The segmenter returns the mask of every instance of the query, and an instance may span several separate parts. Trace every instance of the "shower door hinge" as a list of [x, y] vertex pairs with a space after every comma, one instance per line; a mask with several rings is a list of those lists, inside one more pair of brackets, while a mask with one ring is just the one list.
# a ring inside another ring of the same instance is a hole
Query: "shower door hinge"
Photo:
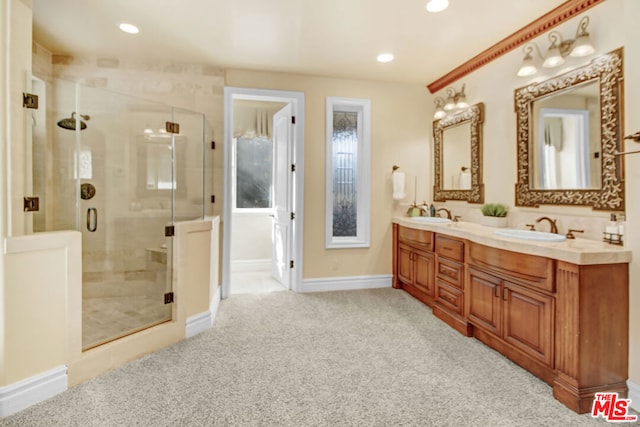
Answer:
[[24, 197], [24, 212], [30, 212], [39, 211], [39, 198], [37, 197]]
[[33, 109], [38, 109], [38, 96], [34, 94], [27, 93], [23, 93], [23, 106], [24, 108]]
[[165, 237], [173, 237], [175, 234], [175, 227], [172, 225], [168, 226], [165, 226]]
[[295, 116], [291, 116], [291, 122], [292, 124], [296, 124], [296, 118]]
[[164, 294], [164, 304], [169, 304], [174, 302], [174, 294], [173, 292], [169, 292]]
[[211, 149], [214, 150], [215, 150], [215, 141], [211, 141]]
[[215, 195], [211, 195], [211, 203], [215, 203]]
[[291, 164], [291, 172], [295, 172], [296, 170], [296, 166], [295, 164]]
[[294, 261], [292, 260], [290, 260], [290, 268], [294, 268]]
[[177, 123], [175, 123], [167, 121], [165, 124], [165, 128], [167, 132], [167, 133], [178, 134], [180, 133], [179, 127], [181, 126]]

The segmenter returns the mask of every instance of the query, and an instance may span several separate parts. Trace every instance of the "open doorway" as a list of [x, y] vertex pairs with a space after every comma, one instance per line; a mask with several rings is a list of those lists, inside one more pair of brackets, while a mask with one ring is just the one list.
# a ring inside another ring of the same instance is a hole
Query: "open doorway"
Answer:
[[238, 293], [270, 292], [280, 290], [297, 290], [301, 279], [302, 263], [302, 202], [303, 94], [295, 92], [274, 91], [234, 88], [225, 88], [225, 198], [223, 230], [223, 277], [222, 298]]

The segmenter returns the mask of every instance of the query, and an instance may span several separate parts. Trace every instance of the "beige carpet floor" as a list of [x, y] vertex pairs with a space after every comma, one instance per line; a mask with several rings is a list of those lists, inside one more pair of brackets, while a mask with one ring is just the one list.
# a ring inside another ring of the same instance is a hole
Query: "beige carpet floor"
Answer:
[[213, 329], [75, 387], [62, 394], [0, 421], [1, 426], [409, 426], [576, 426], [608, 425], [604, 420], [576, 414], [554, 399], [549, 386], [476, 340], [464, 337], [432, 316], [430, 309], [402, 291], [390, 289], [298, 294], [291, 292], [234, 295], [221, 303]]

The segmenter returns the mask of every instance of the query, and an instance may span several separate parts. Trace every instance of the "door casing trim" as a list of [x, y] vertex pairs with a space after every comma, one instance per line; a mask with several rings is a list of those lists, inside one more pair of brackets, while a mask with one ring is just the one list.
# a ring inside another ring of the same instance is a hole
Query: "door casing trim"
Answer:
[[290, 252], [294, 265], [291, 272], [290, 280], [291, 290], [299, 293], [302, 289], [303, 258], [304, 180], [304, 92], [243, 88], [227, 86], [224, 90], [224, 196], [223, 223], [222, 262], [222, 299], [229, 297], [231, 281], [231, 262], [230, 258], [231, 248], [232, 212], [231, 196], [233, 183], [232, 176], [232, 150], [228, 149], [232, 145], [233, 122], [233, 101], [243, 99], [290, 103], [292, 107], [292, 113], [295, 117], [294, 131], [293, 156], [293, 162], [296, 166], [293, 178], [294, 207], [295, 217], [290, 228], [292, 245]]

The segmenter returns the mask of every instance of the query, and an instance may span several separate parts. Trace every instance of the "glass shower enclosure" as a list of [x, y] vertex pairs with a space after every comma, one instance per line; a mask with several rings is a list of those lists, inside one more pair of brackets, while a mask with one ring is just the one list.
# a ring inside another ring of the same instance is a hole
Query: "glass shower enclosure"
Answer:
[[31, 156], [32, 194], [39, 198], [39, 211], [35, 212], [26, 232], [40, 232], [60, 230], [79, 230], [82, 234], [82, 333], [83, 351], [172, 319], [173, 308], [172, 277], [173, 226], [176, 221], [202, 219], [204, 214], [204, 115], [197, 113], [63, 80], [46, 83], [34, 78], [32, 91], [40, 96], [40, 109], [33, 110]]

